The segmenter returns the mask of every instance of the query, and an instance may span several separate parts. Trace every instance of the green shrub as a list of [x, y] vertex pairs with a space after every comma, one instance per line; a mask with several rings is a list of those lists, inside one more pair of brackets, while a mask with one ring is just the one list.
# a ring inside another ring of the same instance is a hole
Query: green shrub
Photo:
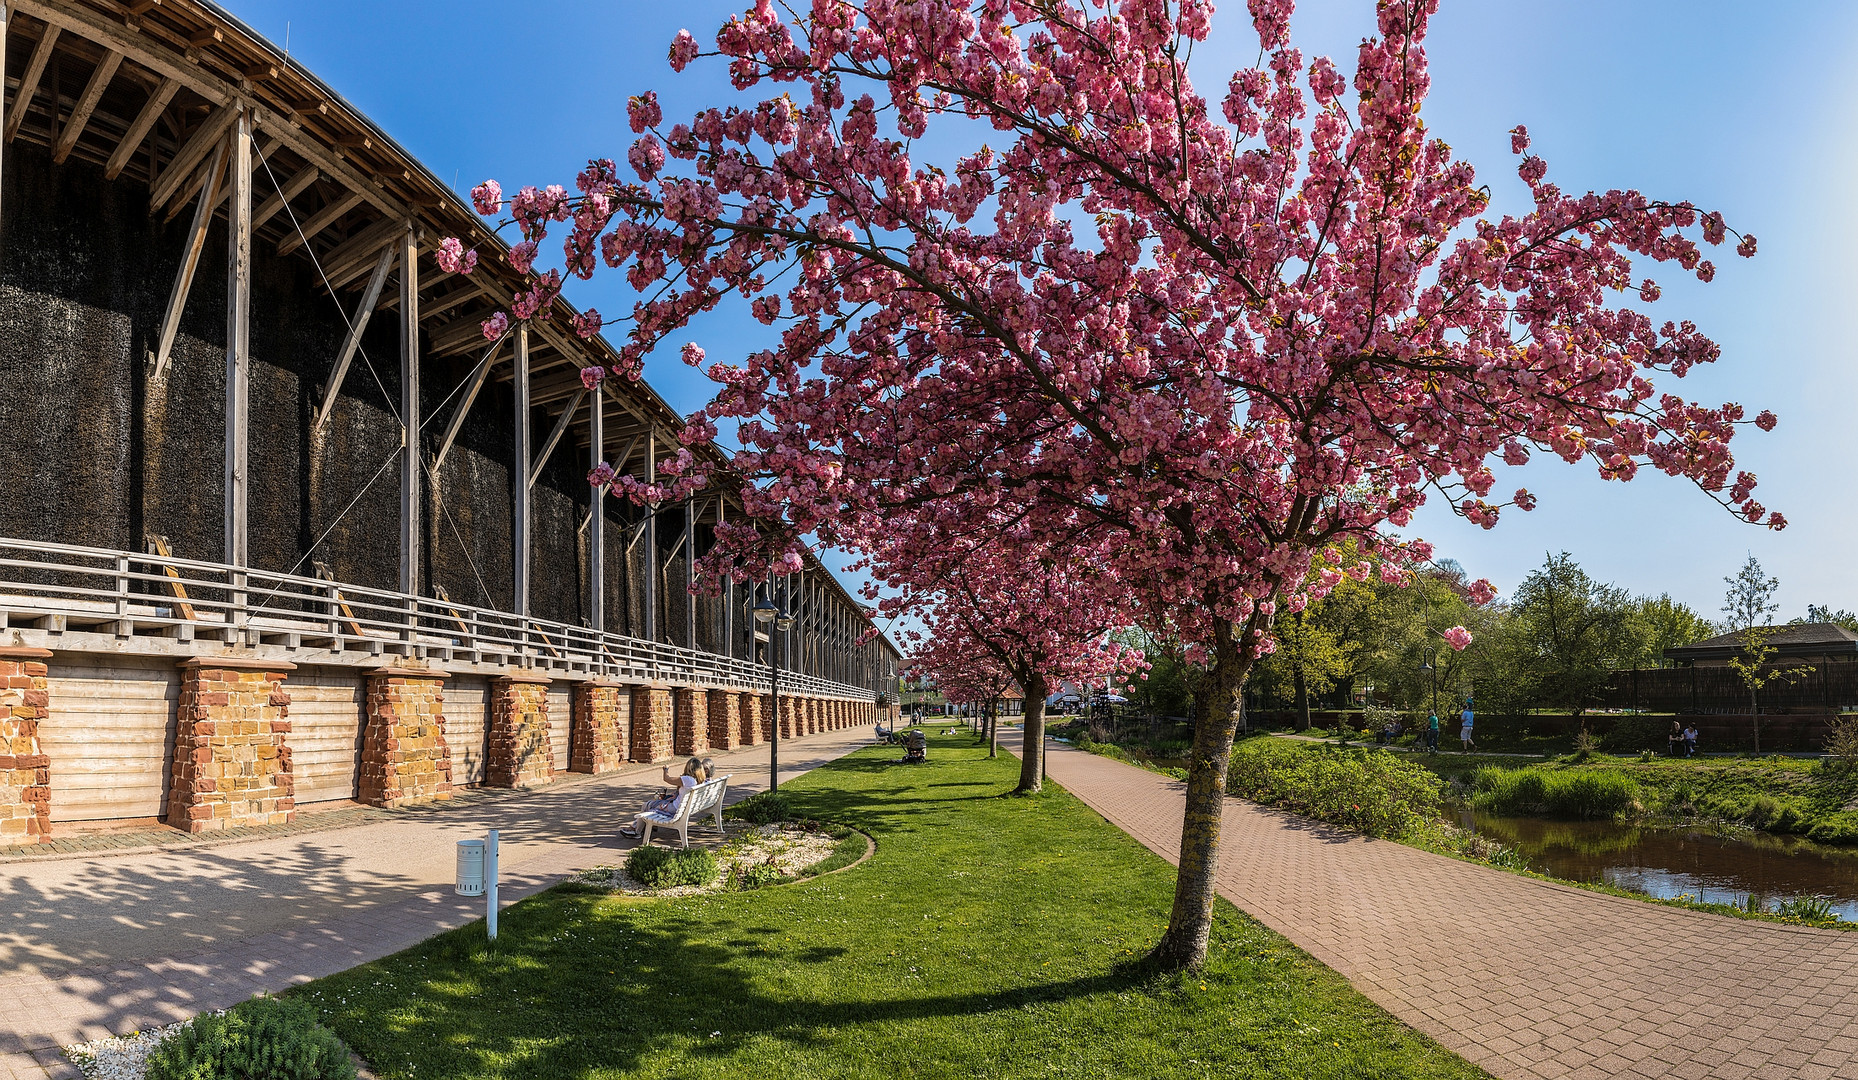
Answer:
[[1776, 907], [1774, 913], [1781, 916], [1795, 918], [1813, 922], [1832, 921], [1839, 917], [1832, 911], [1832, 903], [1829, 898], [1817, 896], [1806, 896], [1781, 901]]
[[717, 877], [718, 867], [714, 854], [702, 848], [677, 850], [647, 845], [637, 848], [629, 855], [625, 867], [627, 875], [644, 887], [656, 889], [693, 885], [707, 885]]
[[1637, 716], [1620, 716], [1609, 731], [1599, 737], [1597, 748], [1611, 753], [1630, 754], [1648, 750], [1661, 752], [1667, 749], [1671, 720], [1670, 716]]
[[746, 891], [782, 883], [789, 880], [777, 866], [771, 863], [755, 863], [733, 867], [728, 885], [731, 890]]
[[1640, 788], [1635, 780], [1614, 769], [1551, 770], [1538, 768], [1506, 769], [1490, 767], [1478, 770], [1473, 779], [1473, 806], [1496, 815], [1541, 815], [1589, 819], [1618, 817], [1640, 808]]
[[357, 1074], [346, 1045], [331, 1031], [320, 1024], [311, 1008], [297, 1001], [272, 998], [259, 998], [244, 1002], [223, 1014], [203, 1014], [162, 1041], [148, 1056], [146, 1080], [354, 1080]]
[[1399, 755], [1384, 751], [1323, 748], [1308, 749], [1276, 740], [1260, 739], [1247, 742], [1234, 751], [1228, 777], [1229, 793], [1380, 837], [1401, 838], [1428, 825], [1443, 809], [1443, 782], [1433, 773]]
[[786, 796], [776, 791], [764, 791], [751, 796], [725, 811], [725, 816], [759, 825], [772, 824], [792, 819], [792, 807]]

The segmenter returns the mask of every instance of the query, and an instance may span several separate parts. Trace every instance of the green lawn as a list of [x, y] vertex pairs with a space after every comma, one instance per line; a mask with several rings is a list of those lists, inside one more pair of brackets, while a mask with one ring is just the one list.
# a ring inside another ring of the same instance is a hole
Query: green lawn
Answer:
[[384, 1078], [1041, 1077], [1473, 1078], [1487, 1075], [1393, 1019], [1303, 952], [1227, 905], [1218, 914], [1210, 966], [1198, 977], [1147, 975], [1136, 962], [1164, 927], [1174, 870], [1065, 793], [1004, 798], [1020, 767], [1009, 755], [990, 760], [971, 734], [936, 734], [927, 766], [895, 767], [896, 748], [870, 748], [785, 786], [801, 812], [854, 824], [878, 839], [877, 855], [849, 871], [779, 888], [676, 900], [625, 900], [563, 886], [506, 911], [495, 950], [478, 923], [299, 990]]

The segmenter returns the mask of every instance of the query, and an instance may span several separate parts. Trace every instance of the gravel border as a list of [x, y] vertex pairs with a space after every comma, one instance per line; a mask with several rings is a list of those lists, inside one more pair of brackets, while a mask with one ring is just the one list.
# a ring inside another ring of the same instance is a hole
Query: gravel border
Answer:
[[[781, 874], [791, 878], [832, 856], [840, 841], [821, 830], [796, 828], [790, 823], [751, 826], [732, 820], [725, 824], [725, 836], [730, 839], [721, 847], [714, 849], [719, 869], [717, 879], [708, 885], [652, 889], [632, 879], [622, 866], [598, 866], [582, 872], [569, 880], [617, 893], [670, 898], [726, 892], [731, 870], [749, 865], [773, 863]], [[739, 825], [740, 829], [731, 838], [730, 830]]]

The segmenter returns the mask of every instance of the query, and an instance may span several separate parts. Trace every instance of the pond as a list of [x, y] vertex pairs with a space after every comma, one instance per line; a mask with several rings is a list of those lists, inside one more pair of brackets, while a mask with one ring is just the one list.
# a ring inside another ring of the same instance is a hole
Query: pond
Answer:
[[1604, 883], [1661, 898], [1689, 897], [1706, 903], [1741, 904], [1749, 895], [1765, 898], [1769, 907], [1781, 900], [1807, 896], [1827, 897], [1841, 919], [1858, 922], [1858, 851], [1823, 846], [1801, 839], [1752, 832], [1727, 838], [1702, 829], [1658, 828], [1598, 821], [1555, 821], [1531, 818], [1503, 818], [1465, 812], [1460, 823], [1486, 837], [1514, 847], [1536, 872], [1569, 880]]

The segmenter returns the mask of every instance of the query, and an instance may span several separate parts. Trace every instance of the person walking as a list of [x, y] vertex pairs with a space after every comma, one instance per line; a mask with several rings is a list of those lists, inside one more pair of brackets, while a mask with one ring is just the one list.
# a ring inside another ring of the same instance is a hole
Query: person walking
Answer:
[[1440, 729], [1440, 720], [1435, 710], [1429, 714], [1427, 728], [1425, 734], [1426, 743], [1428, 752], [1437, 755]]
[[1468, 704], [1461, 714], [1461, 731], [1460, 735], [1463, 751], [1471, 752], [1476, 750], [1473, 736], [1474, 720], [1474, 711]]

